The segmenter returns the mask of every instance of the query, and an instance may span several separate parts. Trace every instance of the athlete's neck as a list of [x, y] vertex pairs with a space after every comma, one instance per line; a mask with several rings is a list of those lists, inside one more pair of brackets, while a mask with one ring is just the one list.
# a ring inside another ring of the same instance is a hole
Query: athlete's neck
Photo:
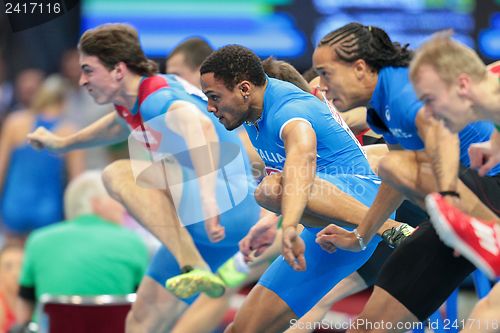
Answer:
[[142, 78], [142, 76], [135, 74], [129, 73], [123, 80], [119, 95], [117, 97], [114, 102], [115, 105], [119, 105], [131, 110], [134, 106], [137, 100], [139, 88]]
[[250, 97], [249, 115], [246, 121], [247, 123], [256, 124], [261, 118], [263, 110], [264, 105], [264, 95], [268, 84], [268, 80], [262, 87], [255, 86], [253, 92]]

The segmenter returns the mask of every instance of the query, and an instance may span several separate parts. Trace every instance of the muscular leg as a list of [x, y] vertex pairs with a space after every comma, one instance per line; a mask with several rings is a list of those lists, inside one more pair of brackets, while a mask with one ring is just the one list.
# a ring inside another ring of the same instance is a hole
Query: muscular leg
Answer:
[[[379, 165], [379, 174], [382, 179], [405, 195], [405, 196], [425, 209], [424, 199], [427, 194], [438, 191], [436, 180], [429, 160], [425, 154], [408, 151], [395, 151], [389, 153], [382, 158]], [[458, 187], [458, 191], [461, 196], [461, 204], [464, 211], [470, 214], [481, 218], [488, 219], [496, 218], [496, 215], [482, 203], [472, 191], [459, 180]]]
[[145, 332], [152, 333], [161, 333], [169, 331], [174, 324], [180, 314], [187, 308], [187, 304], [177, 298], [154, 280], [147, 276], [145, 276], [142, 281], [137, 293], [137, 298], [127, 316], [126, 323], [126, 333], [141, 333]]
[[[416, 323], [420, 322], [407, 308], [391, 295], [381, 288], [375, 286], [371, 296], [363, 310], [355, 322], [355, 327], [347, 331], [349, 333], [364, 333], [368, 332], [372, 333], [391, 332], [404, 332], [408, 329], [396, 329], [396, 323]], [[389, 324], [379, 329], [375, 329], [369, 325], [382, 323], [381, 322], [394, 324], [389, 331]]]
[[261, 285], [256, 285], [249, 294], [242, 306], [237, 313], [234, 322], [226, 328], [225, 333], [237, 332], [238, 333], [255, 333], [264, 332], [268, 333], [277, 332], [282, 332], [288, 328], [292, 319], [297, 317], [286, 303], [272, 291]]
[[145, 188], [137, 185], [134, 179], [131, 167], [131, 162], [127, 160], [120, 160], [109, 165], [103, 172], [103, 181], [110, 195], [115, 199], [123, 204], [134, 218], [155, 235], [173, 254], [181, 267], [188, 265], [203, 268], [208, 267], [196, 248], [190, 235], [186, 229], [180, 224], [172, 197], [163, 190]]
[[[314, 181], [305, 212], [302, 219], [303, 224], [312, 227], [324, 227], [333, 222], [333, 223], [345, 226], [353, 226], [357, 225], [362, 221], [368, 210], [368, 207], [327, 181], [316, 177]], [[280, 213], [281, 199], [281, 183], [282, 179], [280, 174], [274, 174], [264, 178], [258, 187], [255, 192], [255, 197], [258, 203], [263, 207], [276, 213]], [[392, 227], [398, 226], [400, 223], [393, 220], [388, 220], [380, 230], [381, 232]], [[345, 223], [338, 223], [342, 221]]]
[[497, 283], [487, 296], [476, 304], [468, 320], [465, 321], [465, 328], [460, 332], [465, 333], [483, 332], [486, 333], [495, 333], [500, 332], [500, 283]]
[[303, 316], [293, 325], [289, 329], [285, 331], [285, 333], [304, 332], [312, 332], [312, 330], [305, 327], [313, 327], [312, 323], [320, 322], [335, 303], [355, 293], [367, 288], [367, 285], [358, 273], [354, 272], [349, 276], [345, 278], [340, 282], [327, 294], [308, 312]]

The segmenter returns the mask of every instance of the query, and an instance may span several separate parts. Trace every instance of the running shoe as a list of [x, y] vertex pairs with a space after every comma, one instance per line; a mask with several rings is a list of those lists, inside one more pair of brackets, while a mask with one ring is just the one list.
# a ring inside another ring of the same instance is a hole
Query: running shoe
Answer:
[[403, 223], [397, 227], [394, 227], [385, 231], [382, 235], [382, 239], [386, 242], [389, 247], [394, 248], [398, 247], [401, 243], [415, 231], [416, 229], [405, 223]]
[[217, 270], [217, 274], [224, 282], [226, 286], [231, 288], [235, 288], [239, 286], [247, 279], [248, 273], [242, 272], [237, 268], [236, 262], [235, 255], [228, 260]]
[[188, 272], [172, 277], [166, 281], [166, 288], [179, 298], [189, 298], [198, 294], [201, 292], [212, 298], [217, 298], [222, 296], [225, 291], [225, 285], [221, 278], [209, 271], [200, 269], [193, 269]]
[[435, 193], [426, 196], [426, 207], [436, 231], [443, 242], [447, 245], [456, 250], [467, 259], [491, 278], [500, 277], [500, 227], [495, 220], [489, 221], [480, 220], [464, 213], [446, 201], [443, 196]]

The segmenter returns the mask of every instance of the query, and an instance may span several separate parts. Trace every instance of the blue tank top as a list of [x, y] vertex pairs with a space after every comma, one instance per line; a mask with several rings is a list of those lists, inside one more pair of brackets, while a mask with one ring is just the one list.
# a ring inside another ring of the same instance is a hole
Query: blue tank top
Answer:
[[351, 133], [347, 126], [336, 113], [332, 113], [327, 104], [322, 102], [311, 94], [303, 91], [290, 83], [274, 79], [268, 78], [264, 96], [263, 109], [261, 117], [256, 126], [246, 124], [244, 125], [254, 146], [266, 165], [266, 170], [268, 174], [282, 171], [286, 158], [284, 144], [281, 134], [285, 125], [294, 120], [300, 119], [309, 123], [315, 131], [317, 139], [317, 172], [329, 174], [353, 174], [374, 176], [362, 149]]
[[[379, 71], [378, 81], [369, 105], [367, 115], [367, 120], [370, 127], [376, 132], [383, 135], [387, 143], [392, 144], [398, 144], [408, 150], [420, 150], [424, 148], [424, 144], [419, 136], [416, 125], [416, 117], [419, 110], [423, 107], [423, 103], [418, 99], [409, 79], [408, 68], [400, 67], [386, 67]], [[470, 162], [468, 154], [468, 149], [471, 144], [488, 141], [495, 128], [493, 123], [484, 121], [469, 124], [458, 133], [460, 141], [460, 161], [463, 166], [470, 167]], [[492, 169], [488, 174], [491, 176], [500, 173], [500, 165]]]
[[[63, 193], [66, 180], [64, 157], [43, 150], [39, 152], [26, 143], [17, 147], [12, 151], [4, 185], [1, 206], [2, 219], [10, 230], [20, 233], [26, 233], [43, 226], [63, 220]], [[38, 115], [35, 120], [33, 130], [41, 125], [52, 131], [58, 125], [59, 119], [45, 119]]]
[[[216, 196], [219, 212], [224, 213], [245, 202], [248, 196], [252, 196], [255, 184], [251, 171], [249, 158], [240, 139], [236, 133], [227, 131], [221, 123], [207, 111], [207, 100], [203, 92], [175, 75], [157, 75], [143, 79], [140, 85], [137, 103], [130, 111], [123, 107], [115, 105], [118, 114], [124, 118], [132, 129], [132, 140], [129, 139], [129, 150], [132, 160], [136, 159], [130, 147], [138, 143], [137, 150], [150, 154], [150, 158], [146, 157], [141, 160], [148, 162], [153, 162], [175, 160], [182, 170], [183, 179], [167, 179], [171, 193], [175, 195], [181, 193], [180, 188], [190, 192], [189, 196], [190, 206], [180, 204], [177, 210], [183, 224], [186, 225], [201, 222], [203, 215], [196, 210], [193, 204], [201, 201], [194, 196], [199, 196], [199, 170], [194, 169], [191, 159], [193, 154], [207, 154], [206, 145], [189, 150], [184, 138], [177, 133], [168, 122], [173, 120], [168, 118], [167, 112], [173, 112], [170, 108], [175, 101], [189, 102], [209, 118], [215, 129], [219, 141], [214, 144], [219, 153], [219, 158], [216, 170], [208, 167], [210, 173], [216, 173]], [[201, 155], [205, 157], [209, 166], [209, 155]], [[178, 187], [176, 182], [182, 181], [182, 186]], [[166, 186], [159, 179], [158, 185]], [[193, 127], [199, 125], [193, 123], [188, 125]], [[176, 112], [190, 112], [180, 109]], [[199, 135], [203, 135], [201, 126]], [[183, 211], [182, 207], [189, 207]]]

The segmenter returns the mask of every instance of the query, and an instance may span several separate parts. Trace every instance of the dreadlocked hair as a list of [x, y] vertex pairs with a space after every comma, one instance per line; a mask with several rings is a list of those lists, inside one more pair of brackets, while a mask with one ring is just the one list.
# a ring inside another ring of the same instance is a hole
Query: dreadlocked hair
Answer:
[[409, 64], [413, 55], [412, 51], [408, 49], [409, 43], [403, 46], [399, 43], [392, 41], [385, 31], [377, 27], [371, 26], [365, 26], [358, 23], [350, 23], [342, 27], [329, 33], [319, 42], [318, 47], [327, 46], [335, 46], [334, 50], [338, 58], [349, 63], [362, 59], [372, 68], [377, 72], [384, 67], [407, 67]]

